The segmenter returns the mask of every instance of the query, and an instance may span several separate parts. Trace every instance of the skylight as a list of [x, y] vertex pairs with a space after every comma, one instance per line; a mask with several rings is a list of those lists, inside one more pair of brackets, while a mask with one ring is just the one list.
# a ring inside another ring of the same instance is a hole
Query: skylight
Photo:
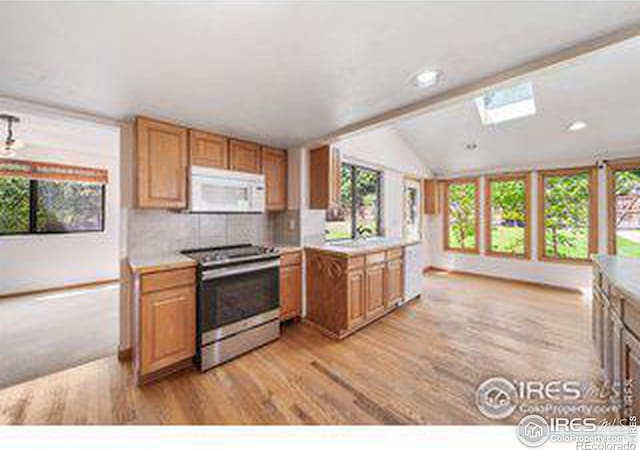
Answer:
[[534, 115], [536, 111], [533, 89], [531, 82], [524, 82], [506, 88], [490, 91], [481, 96], [477, 97], [475, 101], [481, 120], [484, 125], [496, 124], [516, 119]]

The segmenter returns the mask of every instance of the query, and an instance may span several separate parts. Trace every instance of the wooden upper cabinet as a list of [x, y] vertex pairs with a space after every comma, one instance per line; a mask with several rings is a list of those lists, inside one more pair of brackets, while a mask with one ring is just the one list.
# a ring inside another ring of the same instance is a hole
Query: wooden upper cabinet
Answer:
[[424, 181], [424, 214], [438, 214], [439, 212], [440, 203], [439, 192], [440, 192], [439, 188], [438, 181], [434, 179], [429, 179]]
[[223, 136], [196, 130], [189, 130], [189, 145], [190, 161], [191, 165], [222, 169], [229, 169], [229, 139]]
[[311, 150], [309, 156], [310, 190], [309, 194], [310, 202], [310, 209], [328, 209], [339, 204], [340, 198], [341, 176], [341, 159], [339, 150], [328, 146], [324, 146], [319, 148]]
[[287, 151], [265, 147], [262, 147], [262, 171], [265, 176], [266, 188], [266, 208], [270, 211], [285, 210], [287, 205]]
[[176, 125], [140, 117], [136, 121], [137, 206], [141, 208], [157, 208], [178, 209], [187, 208], [186, 190], [187, 186], [188, 146], [187, 129]]
[[231, 139], [229, 142], [229, 156], [230, 162], [229, 166], [230, 170], [254, 173], [261, 173], [261, 153], [259, 144], [241, 140]]

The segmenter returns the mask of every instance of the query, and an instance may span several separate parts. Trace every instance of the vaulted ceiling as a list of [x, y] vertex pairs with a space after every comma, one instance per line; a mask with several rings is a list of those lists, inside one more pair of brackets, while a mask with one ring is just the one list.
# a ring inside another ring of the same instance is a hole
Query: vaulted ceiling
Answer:
[[[324, 3], [189, 3], [0, 3], [2, 58], [0, 73], [0, 94], [93, 112], [119, 119], [144, 114], [280, 146], [294, 146], [389, 109], [433, 95], [639, 20], [640, 2], [387, 3], [362, 2]], [[435, 163], [447, 148], [431, 138], [432, 130], [449, 126], [447, 117], [440, 116], [422, 131], [403, 129], [420, 152], [434, 151], [422, 157]], [[441, 69], [445, 76], [436, 88], [421, 91], [410, 84], [411, 75], [426, 67]], [[556, 103], [578, 94], [577, 87], [570, 79], [559, 88], [546, 91], [544, 79], [537, 90], [542, 99], [557, 94]], [[474, 125], [463, 111], [449, 132], [455, 146], [469, 138], [460, 131]], [[466, 167], [466, 163], [448, 162], [438, 166], [444, 170]], [[560, 128], [573, 114], [557, 118]], [[555, 105], [544, 101], [543, 109]]]
[[[516, 169], [576, 162], [592, 162], [600, 158], [615, 155], [640, 155], [640, 89], [637, 84], [640, 79], [640, 36], [582, 57], [565, 65], [525, 78], [532, 82], [537, 112], [532, 116], [487, 126], [482, 124], [473, 98], [467, 98], [445, 107], [396, 124], [395, 128], [408, 142], [429, 168], [437, 174], [446, 175], [473, 172]], [[567, 127], [574, 121], [584, 121], [589, 125], [581, 131], [569, 131]], [[475, 143], [478, 149], [468, 150], [466, 144]]]

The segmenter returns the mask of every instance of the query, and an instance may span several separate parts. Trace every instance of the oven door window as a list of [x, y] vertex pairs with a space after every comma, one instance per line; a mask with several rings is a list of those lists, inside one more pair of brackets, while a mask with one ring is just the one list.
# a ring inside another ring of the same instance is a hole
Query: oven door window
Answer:
[[279, 307], [279, 270], [277, 267], [263, 270], [204, 281], [202, 287], [201, 322], [202, 330], [207, 331], [245, 319], [271, 310]]

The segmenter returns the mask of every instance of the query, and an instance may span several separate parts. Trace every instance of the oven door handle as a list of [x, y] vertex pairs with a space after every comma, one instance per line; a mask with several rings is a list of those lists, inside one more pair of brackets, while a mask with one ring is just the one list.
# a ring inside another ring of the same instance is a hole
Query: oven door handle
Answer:
[[278, 260], [268, 262], [237, 266], [232, 267], [207, 270], [202, 273], [202, 280], [209, 280], [221, 278], [234, 275], [259, 271], [272, 268], [279, 267], [281, 262]]

